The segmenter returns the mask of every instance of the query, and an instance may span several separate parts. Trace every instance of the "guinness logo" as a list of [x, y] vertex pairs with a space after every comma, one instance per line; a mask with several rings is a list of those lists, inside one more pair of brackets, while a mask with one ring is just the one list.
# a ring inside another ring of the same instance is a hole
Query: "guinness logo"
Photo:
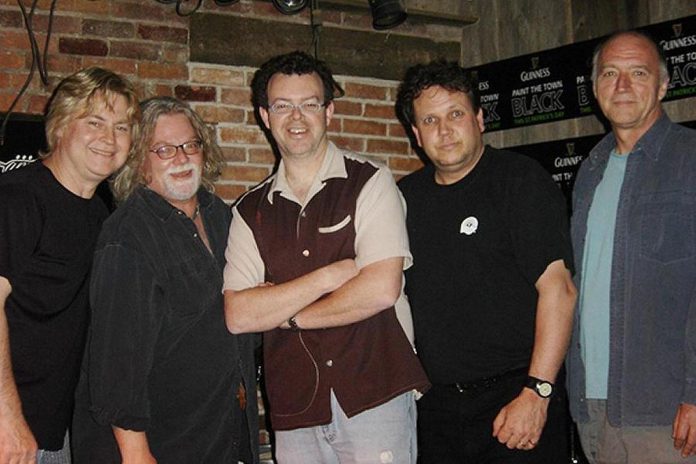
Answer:
[[538, 68], [539, 64], [539, 57], [537, 56], [535, 56], [531, 58], [531, 65], [533, 70]]
[[575, 152], [575, 143], [573, 142], [569, 142], [571, 143], [566, 143], [566, 148], [567, 156], [570, 157], [574, 156]]
[[682, 30], [682, 23], [676, 23], [672, 25], [672, 28], [674, 33], [674, 37], [677, 38], [681, 36], [683, 31]]

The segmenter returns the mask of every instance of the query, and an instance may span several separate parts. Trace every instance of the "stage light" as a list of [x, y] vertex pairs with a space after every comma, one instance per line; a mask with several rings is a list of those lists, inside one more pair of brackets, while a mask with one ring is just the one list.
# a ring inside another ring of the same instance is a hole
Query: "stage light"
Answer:
[[407, 14], [401, 0], [368, 0], [373, 20], [373, 28], [377, 30], [383, 30], [392, 28], [398, 26], [406, 20]]
[[308, 2], [307, 0], [271, 0], [276, 9], [282, 13], [287, 15], [291, 15], [299, 13], [303, 9], [307, 6]]

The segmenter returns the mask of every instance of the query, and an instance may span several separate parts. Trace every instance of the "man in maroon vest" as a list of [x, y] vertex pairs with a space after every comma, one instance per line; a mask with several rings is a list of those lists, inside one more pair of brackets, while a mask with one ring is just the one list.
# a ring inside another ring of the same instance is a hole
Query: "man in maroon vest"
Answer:
[[423, 392], [430, 386], [412, 347], [412, 325], [409, 306], [403, 294], [403, 270], [412, 264], [405, 227], [403, 201], [388, 170], [328, 142], [327, 129], [334, 111], [333, 97], [344, 94], [325, 64], [299, 51], [269, 59], [255, 74], [252, 86], [254, 105], [282, 157], [276, 173], [242, 197], [235, 207], [228, 245], [225, 275], [225, 311], [227, 326], [233, 333], [264, 332], [264, 361], [271, 422], [276, 434], [276, 454], [279, 463], [328, 464], [348, 461], [359, 463], [416, 463], [414, 390]]

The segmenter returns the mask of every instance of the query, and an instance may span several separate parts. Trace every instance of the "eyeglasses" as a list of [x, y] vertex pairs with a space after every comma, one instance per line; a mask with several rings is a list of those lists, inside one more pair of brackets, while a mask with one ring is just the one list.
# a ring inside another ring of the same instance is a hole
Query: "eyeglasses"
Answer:
[[179, 145], [163, 145], [150, 151], [156, 154], [160, 159], [165, 160], [175, 157], [179, 148], [188, 156], [191, 156], [200, 153], [202, 146], [202, 142], [199, 140], [192, 140]]
[[299, 104], [294, 104], [287, 102], [274, 103], [268, 108], [271, 113], [278, 114], [288, 114], [292, 112], [296, 109], [303, 113], [316, 113], [321, 112], [322, 108], [326, 106], [326, 103], [321, 103], [313, 101], [310, 101]]

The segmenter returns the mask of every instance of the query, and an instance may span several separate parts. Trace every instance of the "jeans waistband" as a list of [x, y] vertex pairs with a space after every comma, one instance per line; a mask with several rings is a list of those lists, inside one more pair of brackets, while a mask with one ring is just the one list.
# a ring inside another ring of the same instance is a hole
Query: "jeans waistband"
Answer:
[[496, 385], [506, 381], [524, 376], [528, 373], [528, 367], [524, 367], [522, 368], [514, 369], [497, 375], [466, 382], [458, 382], [450, 384], [435, 384], [432, 386], [438, 388], [453, 389], [461, 393], [475, 391], [486, 390], [495, 387]]

